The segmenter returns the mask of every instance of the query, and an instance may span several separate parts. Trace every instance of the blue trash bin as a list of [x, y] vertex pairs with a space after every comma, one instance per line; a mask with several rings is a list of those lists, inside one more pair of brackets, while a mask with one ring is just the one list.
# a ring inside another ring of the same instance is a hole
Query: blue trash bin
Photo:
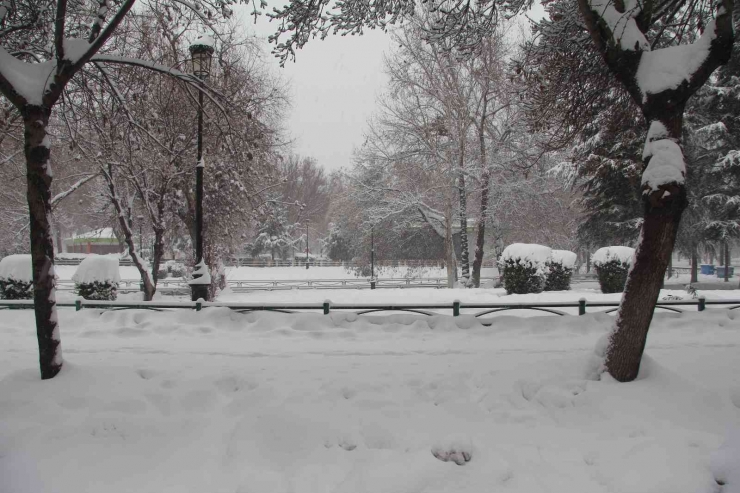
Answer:
[[[725, 267], [723, 266], [717, 266], [716, 269], [716, 274], [718, 278], [724, 278], [725, 276]], [[729, 277], [733, 277], [734, 275], [734, 266], [729, 266]]]
[[711, 275], [715, 273], [715, 266], [712, 264], [701, 264], [700, 269], [700, 273], [704, 275]]

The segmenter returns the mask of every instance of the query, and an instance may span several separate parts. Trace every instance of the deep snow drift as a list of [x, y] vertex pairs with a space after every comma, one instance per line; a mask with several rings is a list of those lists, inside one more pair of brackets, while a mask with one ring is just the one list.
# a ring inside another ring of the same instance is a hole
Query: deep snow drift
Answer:
[[614, 318], [604, 314], [568, 317], [499, 317], [487, 328], [471, 317], [393, 315], [238, 313], [220, 307], [196, 312], [59, 310], [66, 365], [59, 377], [42, 383], [38, 377], [32, 310], [0, 310], [0, 492], [37, 492], [296, 492], [510, 492], [629, 493], [738, 493], [738, 459], [740, 419], [740, 312], [712, 309], [702, 313], [656, 314], [640, 378], [629, 385], [588, 379], [588, 364], [596, 341], [607, 331]]

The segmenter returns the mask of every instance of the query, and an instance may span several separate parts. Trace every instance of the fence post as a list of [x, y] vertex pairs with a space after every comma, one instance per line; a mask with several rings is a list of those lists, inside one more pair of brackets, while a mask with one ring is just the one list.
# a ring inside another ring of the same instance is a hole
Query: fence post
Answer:
[[328, 299], [323, 302], [323, 313], [324, 315], [328, 315], [330, 312], [330, 304], [332, 303]]
[[82, 307], [82, 303], [80, 298], [77, 298], [75, 301], [75, 309], [76, 311], [80, 311]]
[[579, 316], [581, 315], [585, 315], [586, 313], [586, 299], [584, 298], [580, 298], [579, 301]]
[[454, 302], [453, 300], [453, 316], [456, 317], [460, 315], [460, 306], [461, 304], [459, 300], [455, 300]]
[[202, 307], [202, 302], [203, 302], [202, 298], [199, 298], [196, 302], [196, 307], [195, 305], [196, 311], [201, 311]]
[[706, 299], [704, 296], [700, 296], [698, 299], [698, 311], [704, 311], [706, 306]]

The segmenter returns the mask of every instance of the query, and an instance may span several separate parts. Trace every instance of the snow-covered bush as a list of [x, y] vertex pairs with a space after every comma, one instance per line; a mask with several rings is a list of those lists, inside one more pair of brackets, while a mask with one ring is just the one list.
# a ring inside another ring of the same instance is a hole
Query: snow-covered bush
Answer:
[[160, 267], [157, 272], [157, 279], [159, 280], [166, 279], [168, 276], [168, 271], [166, 268]]
[[612, 246], [599, 249], [593, 255], [591, 260], [593, 265], [596, 270], [600, 286], [603, 293], [614, 293], [623, 292], [629, 270], [633, 260], [635, 249], [623, 246]]
[[0, 298], [10, 300], [29, 299], [33, 298], [32, 266], [31, 255], [24, 254], [8, 255], [0, 261]]
[[117, 257], [112, 256], [90, 255], [81, 262], [72, 278], [76, 284], [76, 293], [86, 299], [91, 300], [109, 300], [114, 301], [117, 297], [117, 288], [120, 281], [119, 266], [119, 262]]
[[185, 265], [181, 263], [177, 262], [171, 262], [173, 263], [168, 262], [167, 267], [169, 274], [173, 277], [177, 278], [181, 278], [186, 276], [187, 272]]
[[506, 247], [502, 253], [498, 263], [500, 269], [507, 294], [517, 294], [538, 293], [543, 291], [545, 283], [546, 264], [551, 256], [551, 249], [545, 246], [533, 244], [524, 244], [516, 243]]
[[551, 258], [546, 262], [546, 278], [544, 291], [554, 291], [569, 290], [571, 279], [577, 256], [574, 252], [563, 250], [552, 250]]

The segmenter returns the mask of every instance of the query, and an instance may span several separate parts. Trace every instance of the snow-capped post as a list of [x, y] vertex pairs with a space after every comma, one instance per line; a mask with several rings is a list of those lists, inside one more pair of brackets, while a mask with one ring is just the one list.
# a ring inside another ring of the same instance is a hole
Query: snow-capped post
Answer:
[[[202, 274], [209, 272], [203, 256], [203, 174], [204, 170], [203, 147], [203, 91], [198, 91], [197, 131], [196, 193], [195, 222], [196, 234], [195, 257], [196, 265], [193, 274], [193, 279], [190, 283], [192, 302], [201, 299], [208, 300], [210, 280], [210, 274], [206, 275]], [[192, 58], [193, 72], [201, 81], [205, 81], [210, 73], [212, 58], [214, 51], [214, 43], [212, 37], [200, 35], [189, 48]]]
[[[643, 155], [644, 167], [642, 176], [644, 217], [640, 238], [605, 357], [604, 367], [617, 381], [631, 381], [637, 378], [649, 328], [667, 265], [673, 250], [681, 215], [687, 205], [685, 178], [685, 160], [681, 147], [683, 113], [687, 101], [707, 80], [715, 69], [729, 60], [734, 39], [732, 19], [733, 0], [721, 0], [713, 19], [705, 25], [703, 32], [692, 44], [677, 45], [670, 43], [667, 47], [655, 49], [665, 30], [655, 26], [657, 22], [687, 25], [701, 18], [702, 5], [675, 0], [664, 2], [639, 2], [635, 0], [578, 0], [580, 10], [593, 41], [613, 74], [622, 84], [642, 111], [649, 128]], [[651, 44], [646, 35], [651, 32], [658, 34]]]

